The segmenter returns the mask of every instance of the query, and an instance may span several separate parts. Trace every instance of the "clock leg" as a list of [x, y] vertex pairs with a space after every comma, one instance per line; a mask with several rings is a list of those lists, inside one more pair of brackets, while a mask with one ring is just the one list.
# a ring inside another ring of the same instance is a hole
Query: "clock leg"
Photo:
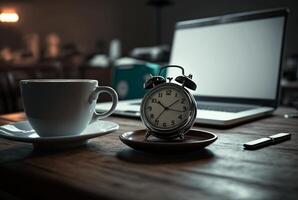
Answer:
[[147, 131], [145, 135], [145, 140], [147, 140], [147, 138], [151, 135], [150, 131]]
[[184, 139], [185, 134], [182, 130], [179, 135], [179, 137], [181, 140], [185, 140]]

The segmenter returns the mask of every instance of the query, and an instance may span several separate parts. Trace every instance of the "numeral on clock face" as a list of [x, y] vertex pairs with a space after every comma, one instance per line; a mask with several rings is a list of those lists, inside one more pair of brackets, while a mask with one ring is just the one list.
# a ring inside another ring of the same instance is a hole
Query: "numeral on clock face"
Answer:
[[166, 90], [166, 95], [171, 95], [172, 91], [173, 90], [170, 89]]
[[150, 101], [153, 103], [157, 103], [157, 99], [154, 98]]
[[184, 98], [182, 98], [181, 101], [182, 104], [185, 104], [186, 99]]

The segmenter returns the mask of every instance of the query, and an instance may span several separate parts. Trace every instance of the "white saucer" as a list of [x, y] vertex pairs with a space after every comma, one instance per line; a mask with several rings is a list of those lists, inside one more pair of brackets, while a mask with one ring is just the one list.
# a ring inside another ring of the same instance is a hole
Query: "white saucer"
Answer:
[[37, 135], [37, 134], [31, 126], [27, 120], [18, 122], [6, 125], [0, 126], [0, 137], [11, 140], [16, 141], [24, 142], [33, 144], [34, 148], [43, 149], [57, 149], [73, 147], [85, 144], [89, 139], [107, 134], [111, 132], [119, 129], [119, 125], [113, 122], [107, 121], [97, 121], [90, 124], [87, 127], [81, 134], [72, 136], [47, 137], [41, 137]]

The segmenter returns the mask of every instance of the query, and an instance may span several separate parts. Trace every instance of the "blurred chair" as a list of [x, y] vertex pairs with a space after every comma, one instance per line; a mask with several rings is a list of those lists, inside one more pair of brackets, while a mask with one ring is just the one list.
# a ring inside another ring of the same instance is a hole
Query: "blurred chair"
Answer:
[[283, 72], [283, 78], [281, 82], [281, 103], [286, 106], [291, 106], [298, 107], [294, 105], [297, 104], [298, 100], [298, 54], [292, 55], [287, 57]]
[[294, 81], [298, 80], [298, 55], [296, 54], [292, 55], [287, 57], [285, 65], [283, 71], [283, 78], [286, 80], [290, 81]]
[[0, 67], [0, 74], [1, 80], [0, 85], [2, 100], [4, 104], [5, 109], [1, 109], [1, 111], [6, 113], [15, 112], [23, 110], [22, 104], [19, 84], [20, 80], [25, 79], [34, 79], [57, 78], [62, 78], [63, 76], [61, 67], [57, 66], [42, 66], [34, 65], [32, 66], [10, 66]]
[[6, 73], [2, 73], [0, 70], [0, 113], [7, 113], [13, 110], [13, 99], [11, 93], [9, 89], [9, 87], [7, 79]]

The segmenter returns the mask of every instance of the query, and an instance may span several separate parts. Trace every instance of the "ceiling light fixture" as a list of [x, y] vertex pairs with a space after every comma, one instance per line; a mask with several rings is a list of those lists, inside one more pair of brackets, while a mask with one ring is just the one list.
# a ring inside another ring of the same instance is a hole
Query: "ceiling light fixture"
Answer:
[[2, 11], [0, 14], [0, 22], [13, 23], [18, 21], [19, 19], [19, 15], [14, 11], [8, 10], [10, 11]]

